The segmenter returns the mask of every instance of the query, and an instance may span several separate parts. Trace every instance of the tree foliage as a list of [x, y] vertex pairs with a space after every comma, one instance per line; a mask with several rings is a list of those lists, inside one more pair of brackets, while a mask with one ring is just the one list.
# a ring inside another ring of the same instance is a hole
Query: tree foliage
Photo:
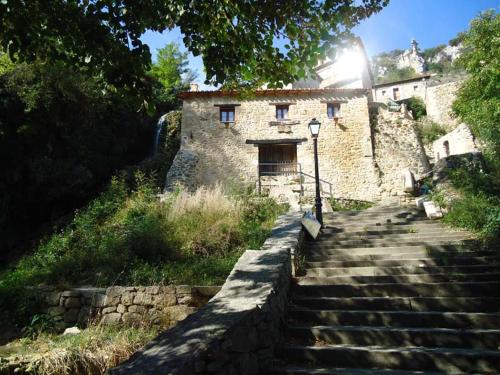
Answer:
[[177, 93], [186, 89], [191, 81], [196, 78], [196, 74], [188, 68], [187, 52], [181, 52], [178, 45], [174, 43], [169, 43], [165, 46], [157, 51], [157, 60], [152, 66], [150, 74], [156, 81], [158, 85], [155, 87], [154, 96], [155, 100], [161, 102], [171, 102], [175, 100]]
[[[314, 1], [304, 0], [255, 2], [246, 0], [230, 1], [195, 1], [83, 0], [27, 1], [5, 0], [0, 2], [0, 45], [14, 57], [27, 61], [41, 59], [51, 61], [60, 60], [100, 73], [111, 85], [124, 86], [145, 94], [150, 87], [144, 73], [149, 70], [151, 59], [149, 48], [139, 39], [147, 29], [161, 32], [178, 26], [184, 35], [183, 43], [196, 56], [201, 55], [206, 69], [207, 83], [218, 84], [230, 81], [270, 82], [278, 86], [302, 78], [317, 62], [331, 52], [332, 44], [350, 35], [350, 30], [362, 20], [383, 8], [390, 0], [365, 0], [358, 2], [351, 0], [336, 0]], [[276, 48], [276, 40], [286, 40], [284, 49]]]
[[35, 237], [42, 223], [52, 222], [87, 202], [101, 187], [115, 170], [142, 159], [150, 149], [153, 128], [151, 119], [136, 111], [141, 102], [123, 90], [108, 90], [108, 85], [100, 78], [67, 66], [62, 62], [48, 64], [38, 61], [33, 63], [8, 64], [10, 69], [0, 74], [0, 167], [2, 171], [0, 188], [0, 255], [5, 256], [14, 248], [18, 248], [24, 240]]
[[465, 122], [471, 126], [475, 134], [488, 144], [488, 149], [498, 161], [500, 154], [500, 15], [492, 11], [488, 11], [481, 14], [471, 22], [470, 30], [463, 34], [462, 41], [465, 50], [459, 60], [469, 75], [468, 79], [464, 83], [458, 93], [457, 98], [453, 105], [454, 112]]

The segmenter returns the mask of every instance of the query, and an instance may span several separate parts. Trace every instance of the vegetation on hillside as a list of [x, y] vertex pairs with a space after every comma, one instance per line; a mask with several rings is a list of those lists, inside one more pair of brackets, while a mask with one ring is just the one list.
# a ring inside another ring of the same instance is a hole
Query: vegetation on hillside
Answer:
[[154, 178], [147, 178], [138, 171], [133, 187], [129, 187], [124, 177], [115, 177], [107, 190], [77, 214], [70, 225], [43, 241], [33, 255], [24, 257], [19, 263], [5, 270], [0, 277], [0, 305], [11, 307], [0, 312], [0, 317], [3, 322], [26, 321], [36, 308], [36, 299], [31, 300], [26, 287], [36, 285], [84, 285], [107, 286], [118, 284], [126, 285], [177, 284], [196, 284], [207, 285], [222, 284], [244, 249], [249, 248], [259, 248], [269, 234], [275, 220], [287, 208], [278, 205], [271, 199], [252, 196], [247, 190], [229, 192], [219, 187], [211, 189], [201, 188], [194, 193], [179, 191], [168, 196], [161, 202], [157, 197], [158, 190]]
[[[0, 161], [3, 177], [0, 181], [0, 247], [2, 260], [10, 259], [31, 246], [26, 240], [37, 239], [39, 232], [46, 232], [67, 222], [73, 210], [84, 205], [102, 189], [117, 170], [136, 163], [148, 156], [151, 151], [157, 116], [178, 107], [175, 93], [186, 88], [187, 60], [185, 55], [179, 53], [176, 45], [166, 45], [150, 73], [151, 81], [155, 86], [157, 108], [162, 111], [151, 117], [140, 110], [142, 102], [125, 90], [115, 88], [100, 77], [90, 74], [86, 69], [76, 69], [61, 62], [47, 63], [40, 60], [29, 64], [12, 62], [6, 54], [0, 53]], [[168, 139], [170, 150], [177, 151], [179, 138], [172, 134]], [[163, 166], [168, 168], [168, 159], [163, 158]], [[172, 131], [175, 127], [170, 126], [166, 131]]]
[[472, 230], [478, 233], [489, 242], [499, 242], [500, 236], [500, 96], [500, 15], [491, 10], [483, 13], [471, 22], [470, 30], [460, 36], [465, 49], [460, 59], [468, 74], [468, 78], [463, 84], [453, 105], [455, 113], [465, 122], [471, 126], [474, 133], [482, 143], [485, 162], [484, 171], [477, 171], [466, 168], [461, 168], [453, 172], [451, 176], [452, 185], [461, 193], [462, 197], [451, 204], [450, 211], [444, 219], [454, 225]]

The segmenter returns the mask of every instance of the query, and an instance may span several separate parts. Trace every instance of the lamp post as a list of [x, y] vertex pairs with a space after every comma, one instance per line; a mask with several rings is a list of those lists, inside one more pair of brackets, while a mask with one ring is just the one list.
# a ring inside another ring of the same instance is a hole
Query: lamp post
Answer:
[[310, 130], [314, 145], [314, 151], [315, 173], [315, 180], [316, 194], [315, 203], [316, 213], [316, 217], [318, 221], [321, 225], [323, 227], [322, 207], [320, 191], [319, 169], [318, 156], [317, 145], [317, 141], [321, 124], [321, 123], [314, 118], [309, 122], [309, 130]]

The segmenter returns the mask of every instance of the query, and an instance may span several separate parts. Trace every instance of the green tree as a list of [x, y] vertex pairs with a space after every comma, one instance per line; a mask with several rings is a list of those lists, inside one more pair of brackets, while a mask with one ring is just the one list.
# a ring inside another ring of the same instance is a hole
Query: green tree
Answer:
[[178, 44], [173, 43], [169, 43], [165, 46], [157, 51], [157, 60], [153, 65], [150, 74], [160, 85], [155, 92], [155, 98], [161, 102], [171, 102], [175, 100], [177, 93], [187, 88], [190, 82], [196, 78], [196, 74], [188, 68], [188, 52], [180, 52]]
[[[101, 74], [111, 85], [126, 86], [146, 96], [151, 88], [144, 74], [150, 69], [151, 57], [149, 49], [139, 38], [146, 30], [163, 31], [179, 27], [184, 36], [183, 41], [189, 51], [196, 56], [201, 55], [206, 69], [207, 83], [218, 84], [241, 80], [254, 83], [269, 82], [277, 86], [289, 83], [305, 76], [316, 65], [317, 61], [332, 53], [332, 45], [351, 35], [350, 30], [362, 20], [381, 10], [390, 0], [365, 0], [358, 2], [351, 0], [336, 0], [314, 1], [304, 0], [256, 2], [242, 0], [230, 1], [211, 1], [151, 0], [146, 2], [139, 0], [58, 0], [52, 1], [32, 0], [28, 1], [4, 0], [0, 2], [0, 46], [12, 56], [29, 61], [36, 59], [66, 61]], [[286, 41], [283, 49], [276, 48], [276, 40]]]

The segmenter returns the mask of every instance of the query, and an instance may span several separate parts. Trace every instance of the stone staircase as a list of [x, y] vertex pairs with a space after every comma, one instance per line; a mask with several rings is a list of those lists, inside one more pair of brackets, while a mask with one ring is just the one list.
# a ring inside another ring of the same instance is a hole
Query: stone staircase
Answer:
[[286, 340], [278, 349], [276, 364], [270, 375], [326, 374], [405, 375], [415, 374], [500, 373], [500, 252], [475, 250], [469, 233], [452, 231], [438, 222], [428, 220], [416, 211], [395, 206], [385, 206], [358, 212], [325, 214], [325, 228], [317, 241], [306, 241], [304, 252], [306, 256], [305, 276], [295, 278], [287, 318]]

